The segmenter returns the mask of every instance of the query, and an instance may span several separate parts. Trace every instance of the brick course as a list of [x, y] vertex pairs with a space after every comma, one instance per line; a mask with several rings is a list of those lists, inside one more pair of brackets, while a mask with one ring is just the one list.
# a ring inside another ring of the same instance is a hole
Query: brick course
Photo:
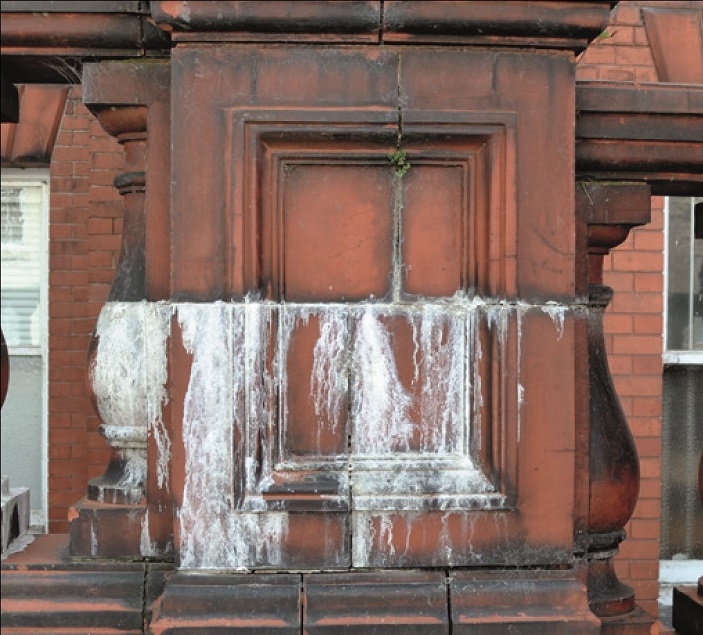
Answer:
[[116, 263], [120, 237], [112, 219], [121, 212], [120, 198], [114, 188], [98, 188], [100, 196], [94, 197], [93, 169], [99, 168], [102, 178], [111, 182], [124, 161], [123, 153], [118, 143], [101, 130], [88, 110], [82, 104], [80, 87], [74, 87], [70, 92], [50, 165], [51, 184], [50, 217], [49, 361], [50, 365], [49, 400], [49, 482], [48, 517], [50, 532], [67, 532], [67, 508], [85, 495], [87, 480], [101, 474], [107, 465], [108, 449], [98, 432], [99, 421], [91, 406], [86, 385], [87, 349], [100, 307], [105, 301]]

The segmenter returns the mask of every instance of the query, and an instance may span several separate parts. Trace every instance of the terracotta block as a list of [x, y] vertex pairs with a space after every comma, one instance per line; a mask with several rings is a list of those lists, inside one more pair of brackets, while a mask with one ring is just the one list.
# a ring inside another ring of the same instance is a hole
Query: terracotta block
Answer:
[[[351, 362], [358, 386], [353, 389], [352, 420], [358, 429], [353, 434], [354, 565], [359, 566], [429, 566], [505, 563], [506, 556], [524, 558], [520, 564], [543, 562], [545, 554], [560, 559], [571, 550], [570, 495], [552, 475], [573, 469], [569, 429], [556, 426], [553, 421], [568, 420], [571, 404], [545, 394], [544, 378], [550, 366], [545, 362], [573, 349], [571, 308], [548, 305], [509, 307], [499, 305], [470, 309], [466, 316], [482, 315], [467, 345], [465, 323], [457, 317], [466, 307], [460, 303], [449, 312], [444, 304], [424, 306], [421, 319], [407, 309], [358, 311], [352, 355], [367, 356], [367, 364]], [[259, 427], [257, 416], [248, 432], [238, 424], [235, 432], [244, 434], [250, 443], [207, 475], [213, 485], [181, 505], [178, 545], [199, 545], [183, 566], [310, 567], [349, 562], [348, 529], [341, 507], [346, 497], [340, 476], [346, 472], [346, 461], [321, 468], [309, 460], [283, 465], [273, 453], [263, 464], [274, 466], [260, 491], [255, 481], [243, 482], [233, 508], [221, 504], [218, 494], [227, 483], [233, 466], [247, 464], [243, 452], [258, 464], [275, 446], [261, 440], [277, 438], [274, 431]], [[183, 377], [174, 377], [175, 394], [189, 394], [190, 403], [215, 376], [198, 388], [191, 382], [221, 358], [209, 345], [216, 343], [226, 369], [230, 354], [241, 357], [239, 334], [245, 313], [242, 305], [186, 305], [192, 314], [183, 324], [208, 326], [189, 333], [208, 333], [208, 343], [189, 342], [196, 357], [171, 360]], [[363, 408], [364, 378], [386, 374], [393, 414], [399, 406], [402, 416], [380, 414], [379, 430], [390, 429], [374, 437], [373, 416]], [[298, 352], [306, 361], [299, 381], [301, 401], [309, 391], [316, 341], [322, 331], [319, 317], [310, 309], [307, 334], [303, 329]], [[226, 448], [231, 418], [224, 398], [214, 402], [206, 424], [201, 411], [198, 429], [219, 430]], [[469, 409], [485, 440], [476, 446], [466, 430], [464, 389], [481, 379], [481, 397]], [[520, 454], [516, 439], [521, 424], [523, 436], [543, 451], [538, 458]], [[234, 549], [231, 541], [245, 529], [267, 540]], [[505, 495], [512, 501], [529, 500], [518, 515], [500, 508]], [[314, 425], [298, 432], [299, 448], [317, 439]], [[240, 508], [251, 494], [264, 500], [267, 510]], [[469, 357], [472, 381], [465, 381], [466, 353], [480, 345], [482, 356]], [[222, 552], [215, 548], [212, 527], [225, 527]], [[179, 481], [193, 476], [175, 474], [172, 483], [177, 496], [187, 489]], [[182, 399], [173, 399], [174, 422], [183, 420]], [[174, 466], [186, 465], [177, 441], [172, 456]], [[458, 414], [442, 433], [442, 416], [447, 412]], [[562, 396], [567, 385], [555, 375], [551, 381]], [[425, 404], [425, 393], [442, 396], [438, 405]], [[188, 438], [189, 450], [202, 461], [195, 438]], [[505, 555], [496, 548], [496, 540], [514, 545]], [[544, 500], [534, 493], [545, 489], [544, 482], [554, 483]], [[249, 304], [245, 326], [255, 311], [270, 309]], [[233, 387], [226, 374], [217, 380], [226, 391]], [[458, 385], [451, 389], [441, 381], [452, 376]], [[283, 460], [305, 458], [292, 455], [283, 448]], [[515, 491], [520, 478], [526, 483], [525, 490]], [[547, 513], [554, 522], [547, 526], [541, 522]], [[525, 470], [517, 480], [515, 471], [520, 464]], [[343, 336], [339, 353], [347, 357]], [[270, 341], [260, 352], [270, 356]], [[270, 545], [259, 554], [256, 545]], [[395, 454], [388, 458], [388, 441]], [[172, 438], [182, 438], [176, 427]], [[477, 514], [467, 519], [465, 509]], [[313, 544], [305, 536], [318, 536]]]
[[[3, 562], [2, 583], [3, 594], [2, 607], [3, 631], [42, 633], [56, 632], [77, 633], [81, 632], [142, 633], [143, 617], [142, 613], [144, 574], [144, 565], [140, 563], [127, 565], [121, 564], [94, 567], [66, 564], [52, 553], [45, 560], [37, 548], [41, 546], [32, 544], [26, 553], [18, 554], [20, 560], [13, 566], [10, 560]], [[41, 542], [50, 536], [42, 536], [36, 539]]]
[[[498, 635], [505, 632], [530, 634], [547, 633], [555, 635], [563, 633], [600, 633], [600, 622], [589, 609], [583, 584], [579, 581], [575, 571], [526, 571], [515, 570], [488, 572], [454, 572], [450, 582], [452, 633], [463, 634]], [[516, 624], [516, 615], [520, 616]]]
[[[260, 104], [307, 104], [317, 101], [326, 101], [325, 106], [350, 107], [377, 106], [394, 103], [397, 97], [397, 53], [389, 49], [374, 47], [359, 47], [355, 49], [327, 48], [317, 50], [302, 46], [298, 47], [260, 49], [255, 52], [247, 52], [244, 47], [227, 57], [231, 59], [246, 55], [241, 81], [247, 93], [251, 90], [250, 78], [252, 71], [257, 78], [255, 100]], [[308, 72], [292, 74], [291, 68], [308, 69]], [[250, 64], [256, 58], [256, 65]]]
[[[703, 39], [700, 32], [699, 23], [700, 17], [695, 3], [690, 3], [690, 11], [659, 11], [659, 6], [643, 9], [643, 14], [646, 30], [659, 79], [664, 82], [699, 83], [703, 74]], [[684, 41], [690, 46], [680, 46]]]
[[[176, 547], [184, 567], [261, 568], [348, 566], [348, 519], [339, 511], [348, 509], [347, 470], [345, 462], [338, 463], [328, 457], [295, 456], [280, 446], [278, 410], [272, 391], [271, 368], [281, 368], [270, 358], [260, 365], [257, 357], [271, 355], [276, 334], [267, 308], [250, 306], [246, 313], [242, 305], [188, 306], [189, 313], [179, 308], [171, 355], [174, 394], [189, 394], [188, 399], [172, 399], [171, 487], [180, 510], [175, 529]], [[245, 378], [262, 377], [261, 385], [249, 380], [248, 387], [259, 395], [257, 403], [263, 410], [252, 411], [246, 404]], [[241, 334], [246, 328], [250, 338], [262, 342], [256, 356], [244, 355]], [[185, 472], [185, 464], [206, 462], [213, 468], [204, 474]], [[207, 401], [205, 392], [215, 385], [219, 398]], [[178, 344], [184, 328], [190, 353]], [[196, 420], [189, 404], [205, 403], [207, 408], [195, 411]], [[233, 497], [228, 500], [220, 496], [229, 487]], [[260, 323], [254, 318], [259, 309], [265, 314]], [[209, 333], [205, 340], [195, 335]], [[238, 371], [246, 363], [256, 364]], [[231, 359], [239, 360], [234, 368]]]
[[173, 575], [166, 584], [163, 594], [154, 606], [154, 616], [149, 632], [153, 635], [184, 635], [195, 632], [220, 633], [250, 633], [299, 635], [301, 618], [300, 576], [292, 574], [267, 575], [263, 574], [221, 574], [205, 573], [191, 574], [180, 572]]
[[67, 556], [67, 537], [63, 535], [40, 535], [22, 551], [8, 557], [2, 564], [2, 610], [3, 632], [48, 633], [143, 633], [144, 625], [150, 618], [150, 605], [163, 589], [165, 579], [173, 565], [156, 563], [101, 561], [74, 561]]
[[574, 427], [558, 423], [577, 420], [575, 413], [588, 406], [577, 399], [584, 396], [575, 389], [577, 375], [573, 366], [573, 350], [578, 352], [585, 348], [584, 333], [578, 329], [580, 319], [578, 312], [568, 309], [550, 314], [547, 307], [540, 309], [536, 308], [521, 316], [520, 381], [523, 397], [519, 415], [520, 445], [518, 481], [522, 492], [531, 499], [531, 504], [523, 510], [525, 524], [535, 532], [535, 539], [552, 545], [561, 544], [568, 539], [565, 533], [567, 523], [563, 517], [557, 520], [561, 512], [574, 504], [572, 496], [560, 483], [560, 474], [570, 473], [574, 468]]
[[303, 626], [304, 632], [313, 635], [345, 633], [372, 632], [381, 635], [391, 634], [430, 635], [449, 634], [449, 625], [445, 574], [441, 572], [387, 572], [378, 573], [326, 574], [308, 575], [304, 577], [305, 604]]
[[[264, 166], [261, 161], [265, 147], [248, 145], [246, 139], [255, 134], [257, 120], [271, 124], [266, 136], [273, 145], [282, 136], [297, 135], [298, 154], [311, 142], [316, 143], [341, 132], [335, 122], [341, 120], [347, 135], [354, 129], [347, 124], [355, 122], [361, 131], [371, 123], [381, 132], [386, 125], [386, 135], [378, 138], [387, 145], [375, 151], [387, 168], [386, 153], [393, 148], [396, 135], [386, 124], [397, 121], [397, 54], [377, 47], [352, 50], [301, 47], [259, 48], [234, 46], [226, 49], [187, 48], [172, 55], [174, 90], [199, 94], [199, 100], [174, 102], [173, 122], [186, 121], [196, 112], [200, 123], [197, 131], [188, 126], [174, 128], [173, 175], [184, 175], [173, 180], [173, 242], [172, 277], [175, 297], [200, 300], [242, 296], [251, 292], [265, 292], [269, 279], [259, 280], [257, 267], [261, 261], [261, 204], [276, 194], [277, 180], [259, 182]], [[291, 252], [317, 279], [310, 292], [331, 293], [314, 267], [328, 267], [328, 258], [341, 274], [344, 257], [334, 252], [333, 245], [351, 250], [352, 264], [370, 255], [375, 267], [385, 259], [384, 272], [375, 272], [373, 283], [348, 291], [356, 294], [385, 293], [389, 264], [383, 253], [391, 237], [378, 230], [369, 234], [372, 222], [391, 223], [390, 169], [349, 165], [349, 154], [333, 162], [312, 160], [296, 166], [282, 192], [295, 205], [311, 206], [308, 228], [312, 219], [324, 221], [329, 233], [313, 242], [302, 233], [312, 262], [306, 264], [301, 248]], [[346, 216], [359, 204], [366, 217], [359, 237], [375, 241], [375, 246], [353, 243], [356, 222]], [[209, 151], [196, 156], [178, 148], [207, 147]], [[383, 208], [375, 209], [364, 202], [364, 193], [375, 203], [383, 199]], [[317, 197], [304, 196], [303, 184], [313, 187]], [[205, 70], [201, 77], [189, 72], [195, 63]], [[196, 183], [208, 181], [219, 185], [205, 191]], [[336, 219], [325, 219], [326, 211], [336, 209]], [[227, 132], [222, 129], [223, 108], [227, 119]], [[297, 294], [299, 281], [294, 278], [289, 281]], [[293, 228], [293, 234], [300, 238], [302, 230]], [[321, 249], [326, 258], [313, 257]], [[351, 228], [350, 237], [339, 227]]]
[[[559, 11], [551, 11], [549, 6], [524, 4], [512, 5], [509, 12], [504, 11], [504, 7], [487, 3], [465, 2], [440, 3], [432, 2], [418, 2], [410, 6], [401, 1], [389, 0], [384, 6], [382, 36], [384, 41], [406, 41], [480, 45], [523, 44], [530, 42], [532, 46], [544, 45], [551, 46], [554, 37], [563, 45], [572, 47], [579, 51], [604, 28], [608, 15], [608, 5], [571, 7], [557, 4]], [[578, 32], [574, 27], [577, 22], [579, 26]]]
[[[499, 511], [493, 513], [461, 510], [453, 513], [432, 511], [416, 512], [392, 512], [354, 511], [353, 516], [353, 566], [358, 567], [419, 567], [470, 566], [480, 564], [497, 564], [503, 562], [509, 549], [519, 560], [532, 558], [521, 541], [513, 543], [509, 537], [517, 531], [514, 518]], [[503, 549], [501, 553], [495, 548], [498, 535]]]
[[[436, 458], [462, 452], [467, 445], [470, 424], [465, 417], [466, 400], [465, 387], [469, 380], [466, 376], [465, 351], [469, 345], [466, 340], [466, 321], [439, 307], [428, 307], [425, 313], [381, 311], [373, 317], [367, 312], [356, 322], [355, 355], [356, 361], [352, 392], [352, 453], [357, 456], [415, 453]], [[373, 373], [383, 373], [388, 381], [390, 408], [378, 420], [375, 404], [371, 403], [374, 387], [366, 378]], [[369, 351], [369, 347], [389, 348], [382, 351]], [[370, 360], [365, 357], [370, 353], [375, 357]]]
[[192, 9], [187, 3], [175, 1], [157, 3], [152, 10], [153, 18], [168, 31], [175, 30], [174, 37], [188, 39], [188, 34], [177, 33], [185, 22], [189, 24], [189, 30], [204, 32], [218, 31], [217, 39], [232, 39], [236, 41], [258, 40], [262, 39], [290, 41], [291, 39], [349, 41], [376, 41], [380, 23], [381, 7], [378, 1], [359, 0], [341, 5], [333, 4], [321, 5], [314, 2], [297, 0], [293, 1], [280, 1], [273, 5], [266, 4], [197, 6]]
[[[558, 108], [548, 94], [570, 95], [571, 70], [567, 56], [533, 57], [526, 66], [525, 59], [518, 54], [459, 50], [423, 50], [418, 48], [404, 51], [399, 82], [400, 97], [404, 106], [403, 133], [405, 139], [408, 123], [429, 124], [427, 114], [424, 122], [420, 111], [430, 111], [434, 120], [443, 120], [448, 129], [464, 124], [465, 134], [481, 134], [491, 124], [504, 130], [503, 153], [492, 154], [488, 173], [478, 177], [477, 182], [491, 188], [489, 220], [502, 219], [502, 223], [491, 226], [489, 235], [494, 246], [485, 257], [497, 268], [484, 293], [531, 299], [543, 298], [550, 299], [572, 297], [574, 293], [574, 236], [573, 219], [552, 214], [539, 193], [528, 184], [540, 181], [546, 170], [550, 175], [551, 195], [565, 207], [573, 205], [573, 181], [569, 150], [573, 143], [572, 116], [574, 106], [570, 99], [559, 101]], [[516, 106], [524, 100], [541, 103], [548, 99], [551, 109], [526, 109]], [[462, 110], [473, 112], [474, 121], [462, 119]], [[508, 263], [516, 261], [512, 278], [507, 277]], [[554, 147], [564, 148], [564, 155], [559, 157], [552, 151]], [[517, 111], [518, 115], [512, 120], [509, 114]]]
[[69, 509], [70, 554], [76, 556], [108, 558], [112, 557], [141, 556], [143, 548], [142, 541], [143, 530], [146, 514], [146, 506], [102, 504], [84, 498]]
[[388, 293], [391, 279], [393, 244], [393, 175], [388, 166], [375, 167], [333, 165], [291, 165], [283, 182], [283, 296], [290, 301], [348, 301], [385, 297]]
[[404, 282], [403, 288], [406, 293], [428, 297], [450, 296], [464, 287], [467, 268], [467, 260], [475, 254], [468, 255], [468, 220], [466, 181], [462, 167], [422, 165], [413, 165], [403, 178], [402, 221], [402, 262]]
[[[296, 318], [294, 314], [287, 318], [295, 321], [295, 326], [291, 331], [287, 345], [286, 367], [287, 376], [282, 398], [281, 422], [283, 445], [282, 450], [285, 456], [345, 456], [347, 451], [348, 433], [348, 379], [345, 366], [349, 340], [348, 332], [335, 333], [334, 322], [327, 322], [322, 326], [318, 315], [312, 314], [305, 319]], [[338, 346], [337, 355], [320, 359], [316, 354], [318, 347], [325, 343]], [[321, 333], [321, 326], [325, 331], [325, 338]], [[348, 318], [342, 318], [344, 324]]]
[[650, 635], [655, 621], [651, 615], [638, 606], [632, 611], [620, 616], [602, 618], [601, 635]]
[[265, 568], [304, 570], [330, 568], [346, 568], [350, 566], [350, 521], [347, 513], [320, 513], [318, 504], [315, 509], [299, 512], [293, 511], [288, 514], [286, 536], [282, 543], [282, 561], [277, 564], [262, 563]]

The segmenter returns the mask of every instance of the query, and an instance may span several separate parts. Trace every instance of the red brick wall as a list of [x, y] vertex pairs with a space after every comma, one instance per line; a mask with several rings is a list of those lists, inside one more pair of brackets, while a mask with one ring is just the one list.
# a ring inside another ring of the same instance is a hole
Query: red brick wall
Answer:
[[88, 347], [100, 308], [104, 304], [114, 272], [121, 233], [121, 203], [112, 183], [118, 167], [122, 165], [123, 153], [118, 143], [102, 131], [98, 123], [82, 104], [80, 88], [74, 86], [69, 96], [51, 161], [49, 317], [49, 481], [48, 516], [50, 532], [67, 532], [67, 508], [86, 494], [86, 480], [102, 473], [107, 465], [107, 446], [98, 433], [99, 421], [89, 401], [86, 383]]
[[[660, 534], [662, 372], [663, 292], [663, 198], [652, 198], [652, 221], [649, 225], [633, 230], [625, 243], [613, 250], [604, 262], [604, 282], [614, 288], [615, 296], [605, 318], [606, 343], [614, 383], [635, 439], [640, 458], [641, 476], [640, 498], [631, 520], [626, 529], [627, 537], [616, 560], [616, 570], [621, 579], [635, 589], [638, 604], [653, 615], [657, 615], [659, 542]], [[657, 82], [657, 75], [640, 11], [641, 6], [661, 5], [666, 3], [623, 1], [613, 10], [607, 36], [592, 44], [578, 62], [577, 79], [616, 80], [646, 82]]]

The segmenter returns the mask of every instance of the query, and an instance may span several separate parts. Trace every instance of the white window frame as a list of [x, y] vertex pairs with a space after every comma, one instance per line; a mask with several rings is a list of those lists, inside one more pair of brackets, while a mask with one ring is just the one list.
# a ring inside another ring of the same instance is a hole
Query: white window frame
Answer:
[[[667, 350], [669, 286], [669, 217], [670, 197], [666, 197], [664, 209], [664, 275], [663, 294], [664, 292], [663, 305], [664, 309], [663, 316], [662, 354], [663, 364], [697, 365], [703, 365], [703, 351], [675, 350]], [[694, 277], [695, 273], [691, 266], [690, 277], [690, 289], [694, 289]], [[694, 248], [694, 236], [692, 230], [690, 238], [690, 247], [692, 253]], [[691, 206], [691, 213], [693, 216], [693, 203]], [[694, 197], [684, 197], [690, 198], [692, 202]]]
[[14, 168], [3, 168], [1, 174], [2, 184], [32, 185], [39, 186], [43, 189], [40, 224], [41, 228], [40, 241], [40, 296], [38, 308], [40, 319], [40, 346], [22, 347], [8, 345], [8, 355], [20, 357], [40, 356], [42, 361], [42, 374], [43, 396], [41, 430], [42, 457], [41, 474], [43, 509], [31, 512], [30, 525], [48, 529], [48, 412], [49, 390], [48, 382], [49, 376], [49, 316], [48, 307], [49, 285], [49, 210], [50, 188], [50, 172], [48, 168], [34, 168], [30, 169]]

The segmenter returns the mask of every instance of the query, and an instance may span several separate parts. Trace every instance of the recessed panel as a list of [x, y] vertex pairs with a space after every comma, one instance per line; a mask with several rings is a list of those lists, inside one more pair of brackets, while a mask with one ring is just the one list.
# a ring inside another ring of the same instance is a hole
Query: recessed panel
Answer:
[[283, 165], [282, 230], [284, 297], [290, 301], [351, 301], [385, 297], [389, 291], [392, 267], [393, 221], [393, 175], [387, 166], [297, 164]]
[[467, 184], [464, 166], [435, 164], [423, 165], [413, 165], [403, 178], [403, 248], [402, 252], [404, 291], [409, 294], [430, 297], [450, 296], [462, 288], [467, 256], [466, 252]]
[[435, 458], [466, 453], [464, 441], [469, 423], [465, 413], [466, 359], [469, 353], [466, 344], [466, 316], [457, 312], [451, 313], [438, 306], [428, 306], [422, 311], [381, 311], [370, 307], [358, 314], [355, 321], [351, 393], [352, 397], [352, 457], [397, 458], [407, 454]]
[[285, 313], [281, 344], [281, 372], [279, 379], [281, 397], [282, 454], [284, 458], [303, 457], [345, 457], [347, 450], [348, 386], [347, 358], [349, 339], [348, 318], [345, 311], [332, 309], [320, 309], [316, 310], [288, 308]]

